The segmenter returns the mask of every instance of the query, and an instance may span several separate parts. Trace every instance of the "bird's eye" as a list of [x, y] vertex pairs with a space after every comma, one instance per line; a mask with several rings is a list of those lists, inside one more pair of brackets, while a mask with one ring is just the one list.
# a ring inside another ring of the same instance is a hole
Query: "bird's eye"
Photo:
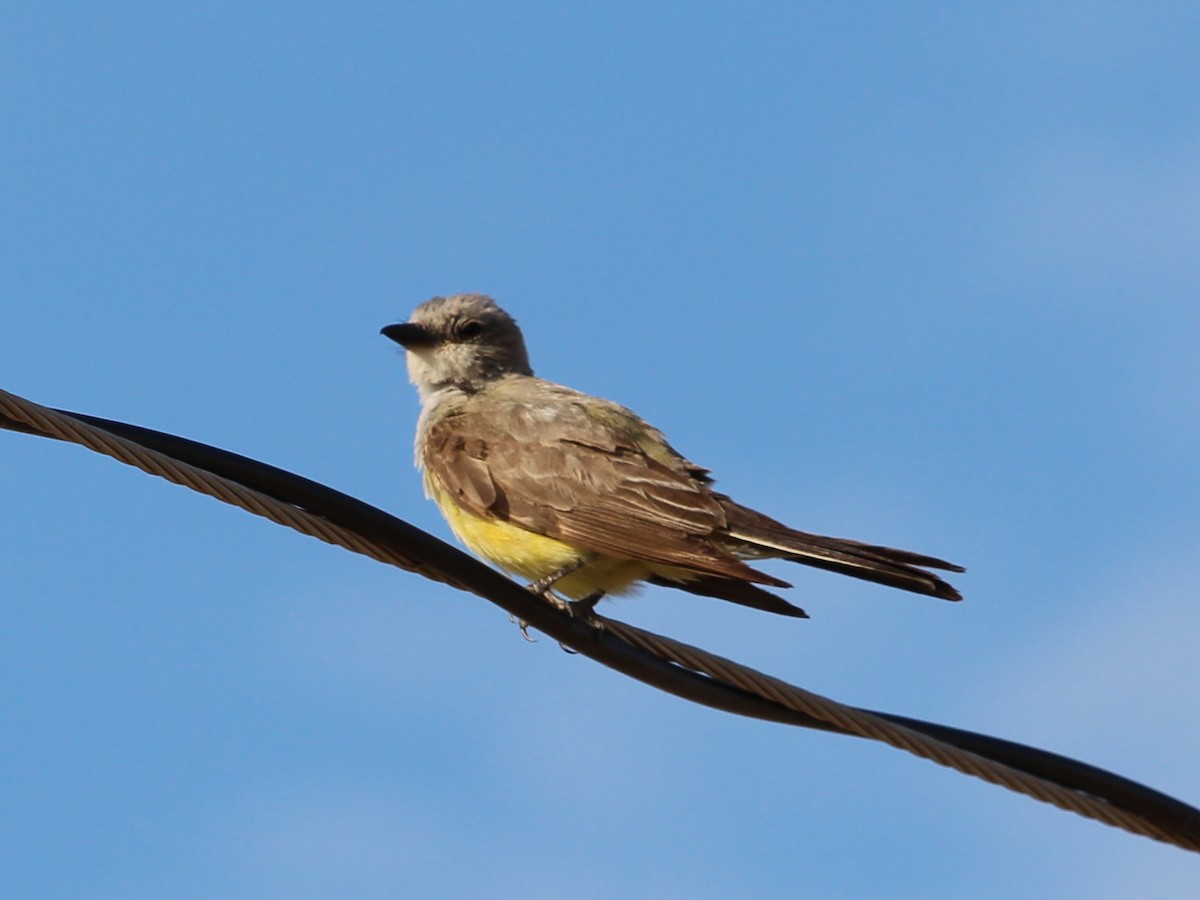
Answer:
[[484, 326], [482, 322], [475, 320], [468, 320], [457, 327], [457, 336], [464, 339], [471, 339], [479, 336], [484, 331]]

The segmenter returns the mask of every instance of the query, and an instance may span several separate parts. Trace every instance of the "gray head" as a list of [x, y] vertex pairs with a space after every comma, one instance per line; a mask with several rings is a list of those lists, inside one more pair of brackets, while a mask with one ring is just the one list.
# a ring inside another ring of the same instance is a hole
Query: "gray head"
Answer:
[[407, 323], [386, 326], [381, 333], [405, 347], [410, 379], [417, 387], [422, 397], [441, 388], [453, 387], [469, 392], [476, 391], [489, 382], [510, 374], [532, 375], [522, 334], [515, 321], [490, 298], [480, 294], [461, 294], [445, 297], [436, 297], [418, 306]]

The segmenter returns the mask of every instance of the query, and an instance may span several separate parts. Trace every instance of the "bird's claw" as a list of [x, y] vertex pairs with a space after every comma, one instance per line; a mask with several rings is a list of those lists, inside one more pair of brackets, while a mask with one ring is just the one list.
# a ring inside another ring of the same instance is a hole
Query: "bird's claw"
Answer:
[[536, 639], [529, 634], [529, 623], [509, 612], [508, 618], [511, 623], [517, 624], [524, 639], [528, 642], [535, 643]]
[[[603, 592], [597, 592], [575, 601], [567, 600], [557, 595], [549, 588], [541, 587], [542, 581], [526, 585], [526, 589], [535, 594], [557, 609], [566, 613], [573, 619], [578, 620], [597, 630], [603, 630], [604, 626], [601, 618], [596, 615], [595, 608], [599, 600], [604, 596]], [[524, 638], [532, 643], [537, 641], [528, 634], [528, 623], [509, 613], [509, 620], [518, 625]], [[565, 646], [560, 643], [560, 647], [566, 652], [573, 653], [577, 652]]]

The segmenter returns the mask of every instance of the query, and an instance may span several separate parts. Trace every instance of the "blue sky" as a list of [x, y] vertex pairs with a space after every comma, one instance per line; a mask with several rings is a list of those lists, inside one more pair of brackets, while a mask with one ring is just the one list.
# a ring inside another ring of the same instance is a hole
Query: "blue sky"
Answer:
[[[1066, 753], [1200, 803], [1200, 604], [1200, 354], [1200, 66], [1200, 15], [1192, 4], [1014, 4], [991, 10], [930, 4], [312, 4], [58, 4], [9, 4], [0, 15], [2, 387], [41, 402], [176, 432], [294, 469], [447, 536], [410, 463], [416, 401], [396, 351], [377, 331], [434, 293], [488, 291], [523, 323], [538, 374], [625, 402], [659, 426], [738, 498], [802, 528], [939, 554], [966, 565], [964, 604], [950, 605], [779, 563], [812, 621], [791, 621], [653, 588], [606, 612], [708, 647], [840, 700], [992, 733]], [[299, 536], [73, 447], [2, 433], [4, 586], [0, 596], [0, 877], [5, 895], [121, 897], [515, 896], [861, 897], [1182, 896], [1197, 883], [1196, 857], [1091, 823], [873, 744], [728, 717], [659, 694], [517, 631], [489, 604]]]

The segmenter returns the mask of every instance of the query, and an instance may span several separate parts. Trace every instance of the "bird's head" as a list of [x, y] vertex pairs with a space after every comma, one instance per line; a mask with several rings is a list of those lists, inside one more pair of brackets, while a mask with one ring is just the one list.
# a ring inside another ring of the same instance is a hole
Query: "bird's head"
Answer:
[[522, 334], [514, 319], [487, 296], [479, 294], [460, 294], [434, 298], [418, 306], [408, 322], [385, 326], [380, 333], [405, 347], [409, 376], [423, 397], [442, 388], [453, 387], [472, 393], [490, 382], [510, 374], [532, 375]]

